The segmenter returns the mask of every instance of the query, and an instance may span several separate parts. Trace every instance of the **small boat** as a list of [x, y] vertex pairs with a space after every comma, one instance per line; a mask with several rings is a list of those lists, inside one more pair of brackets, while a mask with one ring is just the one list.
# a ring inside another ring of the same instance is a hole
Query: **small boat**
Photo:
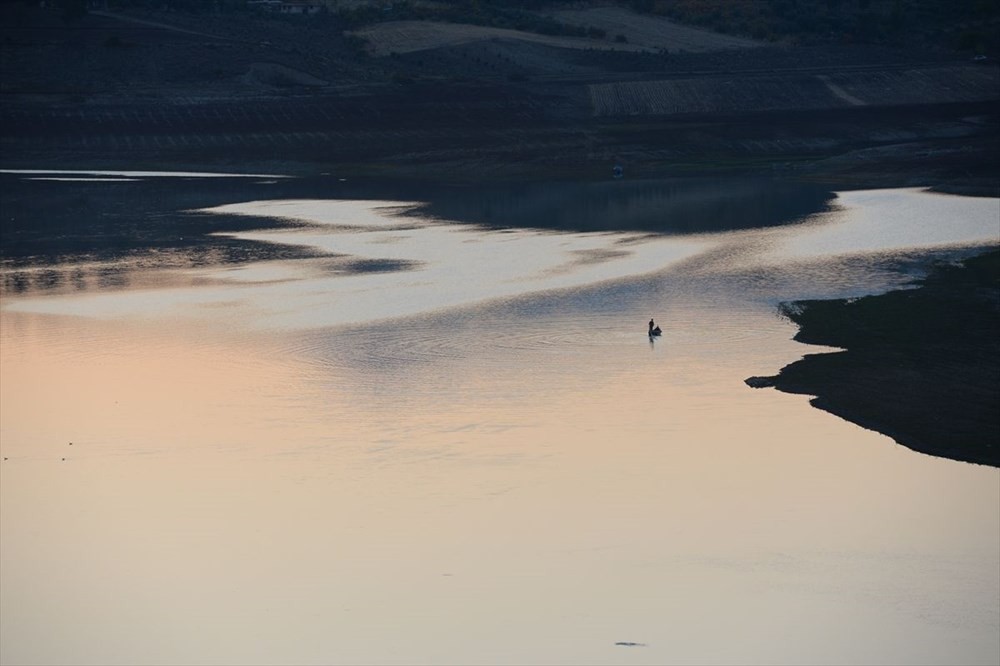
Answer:
[[656, 326], [655, 328], [651, 329], [650, 329], [649, 333], [650, 337], [661, 336], [662, 332], [660, 327]]

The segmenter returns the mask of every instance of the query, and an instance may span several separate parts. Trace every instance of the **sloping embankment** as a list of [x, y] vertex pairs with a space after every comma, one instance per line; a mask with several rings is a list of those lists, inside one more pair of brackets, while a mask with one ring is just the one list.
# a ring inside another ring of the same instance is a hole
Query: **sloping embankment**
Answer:
[[764, 74], [720, 76], [716, 74], [657, 80], [641, 80], [590, 84], [588, 88], [593, 114], [600, 117], [776, 111], [819, 109], [872, 105], [886, 107], [914, 104], [932, 104], [992, 101], [1000, 99], [1000, 68], [972, 65], [898, 67], [822, 73], [788, 71], [777, 75]]

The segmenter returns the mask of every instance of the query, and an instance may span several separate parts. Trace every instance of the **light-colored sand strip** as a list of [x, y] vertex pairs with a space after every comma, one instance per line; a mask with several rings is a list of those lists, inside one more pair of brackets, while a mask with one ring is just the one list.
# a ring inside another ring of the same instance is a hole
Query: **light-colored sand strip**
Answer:
[[233, 39], [212, 34], [183, 28], [165, 23], [145, 20], [114, 12], [95, 10], [88, 12], [92, 15], [99, 16], [161, 29], [174, 32], [181, 33], [223, 41], [239, 41]]
[[861, 106], [866, 105], [868, 103], [848, 93], [844, 89], [830, 81], [828, 77], [824, 75], [817, 76], [835, 96], [855, 106]]
[[601, 49], [640, 52], [650, 52], [658, 50], [648, 46], [580, 38], [550, 36], [515, 30], [465, 24], [443, 23], [427, 21], [392, 21], [369, 26], [350, 33], [367, 40], [374, 55], [383, 56], [393, 53], [406, 53], [448, 46], [455, 46], [487, 40], [516, 40], [561, 48], [578, 49]]
[[105, 170], [59, 170], [37, 169], [0, 169], [0, 173], [11, 174], [38, 175], [73, 175], [123, 177], [127, 178], [162, 177], [193, 178], [286, 178], [289, 176], [272, 174], [240, 173], [194, 172], [153, 171]]

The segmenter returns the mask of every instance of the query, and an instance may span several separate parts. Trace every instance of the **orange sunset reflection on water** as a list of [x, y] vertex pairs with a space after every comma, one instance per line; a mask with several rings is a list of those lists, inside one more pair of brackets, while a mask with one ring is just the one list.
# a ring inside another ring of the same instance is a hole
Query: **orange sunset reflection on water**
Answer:
[[[429, 269], [330, 277], [311, 258], [250, 272], [198, 268], [202, 288], [173, 279], [158, 289], [6, 298], [0, 323], [2, 482], [0, 489], [0, 641], [3, 663], [566, 663], [995, 663], [1000, 654], [1000, 476], [998, 470], [919, 455], [882, 436], [809, 407], [807, 397], [747, 389], [743, 381], [817, 350], [790, 341], [795, 328], [773, 312], [795, 283], [780, 260], [781, 248], [794, 246], [804, 293], [868, 279], [872, 288], [896, 279], [861, 263], [814, 255], [821, 218], [803, 226], [674, 239], [630, 239], [634, 253], [558, 273], [565, 257], [531, 253], [521, 276], [511, 256]], [[495, 241], [553, 252], [620, 248], [619, 237], [505, 233]], [[366, 259], [365, 248], [387, 246], [381, 229], [287, 232], [283, 241], [322, 242]], [[432, 224], [434, 238], [492, 244], [495, 231], [441, 228]], [[395, 258], [437, 262], [419, 239], [392, 245]], [[443, 294], [421, 282], [451, 275], [466, 282]], [[650, 343], [644, 329], [651, 315], [664, 327], [663, 339]], [[848, 202], [824, 223], [856, 221]], [[860, 202], [866, 217], [893, 195]], [[383, 294], [365, 321], [364, 293]], [[327, 299], [351, 304], [331, 313], [317, 304]]]

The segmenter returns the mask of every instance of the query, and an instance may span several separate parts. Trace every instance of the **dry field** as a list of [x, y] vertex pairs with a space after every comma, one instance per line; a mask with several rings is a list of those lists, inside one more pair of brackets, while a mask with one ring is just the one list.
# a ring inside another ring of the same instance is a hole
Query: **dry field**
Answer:
[[637, 81], [593, 84], [588, 87], [594, 116], [666, 115], [700, 113], [726, 113], [829, 108], [866, 105], [885, 106], [916, 104], [989, 101], [1000, 99], [1000, 70], [994, 66], [960, 65], [949, 67], [931, 67], [891, 70], [841, 72], [829, 75], [795, 74], [744, 76], [717, 76], [649, 81]]
[[622, 34], [630, 44], [643, 46], [656, 51], [701, 53], [721, 50], [753, 48], [764, 44], [748, 38], [736, 37], [681, 25], [661, 17], [640, 15], [623, 8], [609, 6], [575, 10], [561, 10], [548, 14], [558, 21], [570, 25], [603, 29], [611, 40]]
[[427, 21], [392, 21], [369, 26], [351, 33], [366, 40], [373, 55], [384, 56], [394, 53], [400, 54], [446, 47], [458, 46], [475, 42], [491, 40], [509, 40], [532, 43], [560, 48], [584, 50], [593, 49], [641, 52], [654, 52], [660, 49], [640, 44], [621, 43], [605, 40], [552, 36], [514, 30], [466, 24], [443, 23]]
[[[521, 31], [464, 24], [442, 23], [426, 21], [396, 21], [377, 24], [358, 30], [354, 34], [368, 41], [371, 53], [382, 56], [392, 53], [406, 53], [487, 40], [514, 40], [561, 48], [611, 50], [638, 52], [686, 52], [697, 53], [762, 46], [761, 42], [680, 25], [664, 18], [639, 15], [626, 9], [614, 7], [599, 7], [579, 10], [562, 10], [547, 15], [564, 24], [602, 29], [606, 34], [606, 39], [591, 39], [550, 36]], [[621, 34], [627, 41], [623, 43], [614, 40]]]

